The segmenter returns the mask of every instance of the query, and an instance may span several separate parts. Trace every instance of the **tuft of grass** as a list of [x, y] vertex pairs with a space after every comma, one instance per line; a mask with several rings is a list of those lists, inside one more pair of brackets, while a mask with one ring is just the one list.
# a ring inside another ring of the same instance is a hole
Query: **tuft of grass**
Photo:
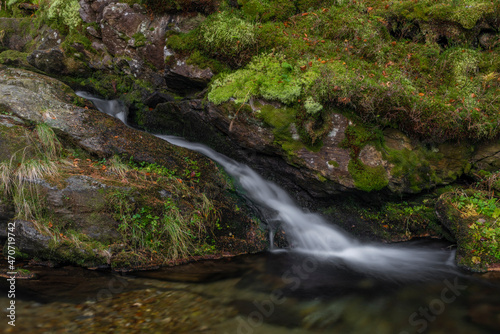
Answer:
[[119, 157], [115, 155], [109, 160], [109, 166], [108, 170], [117, 175], [123, 179], [126, 177], [127, 173], [130, 169], [126, 164], [121, 161], [120, 157]]
[[60, 156], [62, 146], [52, 128], [50, 128], [46, 123], [36, 124], [35, 131], [39, 141], [40, 146], [40, 153], [47, 159], [52, 160], [57, 160]]
[[[206, 239], [218, 220], [218, 213], [213, 204], [204, 194], [188, 195], [189, 191], [178, 179], [167, 176], [163, 176], [155, 182], [162, 184], [170, 193], [172, 197], [153, 199], [141, 191], [133, 190], [116, 189], [107, 194], [109, 207], [114, 214], [115, 219], [120, 222], [119, 227], [124, 243], [128, 245], [134, 254], [147, 254], [165, 261], [183, 258], [199, 253], [200, 247], [206, 243]], [[189, 205], [180, 199], [190, 195]]]
[[0, 164], [0, 178], [2, 182], [1, 188], [4, 192], [4, 194], [12, 196], [16, 214], [16, 218], [27, 219], [34, 219], [40, 216], [42, 209], [40, 204], [41, 200], [41, 195], [38, 188], [37, 183], [45, 177], [50, 176], [54, 176], [58, 174], [58, 167], [53, 161], [35, 160], [32, 159], [24, 161], [19, 164], [13, 164], [12, 161], [8, 162], [4, 162]]
[[[38, 124], [32, 133], [27, 132], [26, 135], [32, 144], [13, 154], [10, 160], [0, 163], [0, 189], [6, 197], [11, 197], [13, 201], [17, 218], [26, 219], [35, 219], [40, 216], [42, 209], [41, 203], [42, 197], [39, 191], [38, 183], [47, 177], [53, 177], [59, 174], [59, 169], [55, 161], [59, 159], [61, 151], [61, 145], [52, 129], [45, 124]], [[30, 148], [35, 148], [37, 156], [26, 159], [26, 153]], [[16, 158], [17, 154], [23, 154], [19, 162]]]

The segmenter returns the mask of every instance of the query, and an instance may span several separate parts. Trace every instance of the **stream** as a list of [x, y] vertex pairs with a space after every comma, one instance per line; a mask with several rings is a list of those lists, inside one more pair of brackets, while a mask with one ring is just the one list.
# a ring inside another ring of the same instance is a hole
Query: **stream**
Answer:
[[[273, 229], [279, 226], [285, 231], [290, 247], [286, 249], [274, 249], [265, 253], [198, 262], [176, 267], [121, 275], [72, 267], [53, 268], [37, 267], [29, 269], [39, 276], [37, 280], [17, 281], [16, 327], [7, 326], [7, 321], [1, 322], [0, 329], [10, 333], [142, 333], [374, 333], [497, 333], [500, 328], [500, 274], [476, 275], [460, 272], [454, 265], [454, 252], [447, 242], [423, 240], [389, 245], [360, 242], [320, 216], [300, 208], [284, 190], [261, 177], [250, 168], [204, 146], [174, 136], [156, 135], [161, 139], [203, 154], [220, 164], [240, 185], [246, 198], [274, 213], [270, 235], [272, 240]], [[126, 124], [127, 110], [117, 101], [105, 101], [79, 91], [79, 96], [92, 100], [98, 109], [120, 119]], [[0, 300], [4, 303], [7, 297], [1, 295]], [[1, 285], [7, 287], [3, 279]]]

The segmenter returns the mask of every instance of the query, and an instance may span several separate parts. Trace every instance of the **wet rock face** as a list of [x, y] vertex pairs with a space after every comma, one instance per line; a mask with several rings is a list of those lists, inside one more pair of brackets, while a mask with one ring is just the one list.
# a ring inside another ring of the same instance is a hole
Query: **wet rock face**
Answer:
[[64, 222], [64, 224], [88, 236], [92, 239], [103, 242], [110, 242], [116, 239], [120, 236], [117, 230], [118, 224], [109, 213], [105, 212], [106, 206], [105, 192], [109, 187], [90, 177], [82, 175], [80, 176], [73, 176], [65, 180], [67, 186], [61, 189], [45, 185], [43, 191], [47, 199], [48, 210], [54, 213], [57, 218]]
[[134, 45], [130, 38], [136, 33], [140, 23], [146, 20], [145, 16], [131, 8], [128, 4], [122, 3], [112, 3], [104, 8], [102, 15], [104, 15], [100, 23], [103, 41], [111, 54], [116, 55], [120, 53], [125, 53], [127, 46], [133, 47]]
[[80, 15], [83, 21], [87, 23], [96, 22], [100, 21], [102, 18], [102, 14], [103, 10], [106, 6], [115, 1], [111, 0], [79, 0], [80, 8]]
[[64, 55], [62, 51], [58, 48], [54, 48], [47, 50], [36, 50], [31, 54], [27, 58], [28, 62], [33, 66], [47, 73], [52, 74], [59, 74], [67, 72], [66, 67], [64, 63]]
[[[305, 198], [312, 202], [317, 199], [327, 199], [345, 192], [365, 196], [360, 190], [350, 167], [353, 157], [353, 152], [345, 146], [347, 129], [354, 124], [342, 114], [334, 114], [329, 121], [328, 131], [324, 137], [322, 147], [316, 152], [303, 147], [293, 151], [285, 151], [276, 141], [272, 128], [266, 125], [253, 112], [242, 112], [234, 118], [234, 111], [228, 112], [224, 106], [204, 105], [199, 99], [188, 101], [159, 103], [154, 110], [144, 112], [141, 125], [150, 131], [175, 134], [187, 137], [192, 140], [207, 143], [220, 152], [248, 164], [262, 174], [276, 181], [301, 198]], [[367, 143], [359, 147], [357, 158], [364, 168], [379, 171], [378, 177], [388, 185], [381, 190], [388, 196], [396, 194], [412, 194], [441, 185], [450, 184], [471, 168], [471, 163], [480, 166], [489, 162], [494, 164], [500, 160], [495, 156], [499, 150], [492, 144], [477, 148], [475, 154], [467, 143], [458, 145], [446, 143], [427, 148], [422, 144], [411, 140], [399, 130], [389, 129], [384, 132], [379, 144]], [[296, 126], [289, 126], [290, 136], [298, 136]], [[368, 175], [367, 182], [377, 182]]]
[[42, 234], [33, 222], [29, 221], [19, 220], [15, 220], [13, 223], [15, 227], [16, 242], [16, 246], [21, 252], [26, 253], [32, 255], [37, 255], [41, 250], [45, 250], [49, 247], [50, 237]]
[[167, 87], [173, 91], [181, 93], [187, 93], [204, 89], [208, 84], [213, 76], [212, 72], [209, 68], [203, 69], [203, 70], [195, 66], [186, 64], [186, 60], [177, 60], [175, 64], [168, 68], [165, 77]]
[[489, 171], [496, 171], [500, 169], [500, 142], [496, 142], [484, 143], [477, 146], [473, 155], [473, 161], [475, 165], [479, 169], [483, 169]]

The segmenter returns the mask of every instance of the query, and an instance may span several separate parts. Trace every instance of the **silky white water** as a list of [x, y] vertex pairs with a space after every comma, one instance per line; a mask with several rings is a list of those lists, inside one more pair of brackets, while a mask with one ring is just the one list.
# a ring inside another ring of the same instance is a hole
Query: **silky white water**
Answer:
[[101, 99], [97, 98], [86, 92], [79, 91], [75, 94], [81, 97], [92, 101], [96, 108], [103, 112], [104, 112], [120, 120], [125, 124], [127, 124], [128, 109], [126, 107], [121, 101], [117, 100], [109, 100]]
[[[362, 243], [338, 228], [317, 214], [308, 212], [297, 206], [287, 192], [275, 184], [264, 179], [249, 167], [233, 160], [199, 143], [193, 143], [179, 137], [163, 135], [156, 136], [174, 145], [186, 148], [200, 153], [219, 163], [242, 187], [245, 196], [258, 205], [270, 209], [276, 213], [275, 221], [280, 222], [290, 245], [289, 251], [308, 255], [322, 261], [330, 261], [336, 264], [340, 261], [354, 270], [372, 274], [396, 277], [423, 278], [434, 272], [452, 271], [454, 267], [454, 252], [413, 248], [393, 245], [373, 244]], [[96, 98], [80, 91], [78, 95], [93, 101], [98, 109], [120, 119], [126, 124], [126, 119], [122, 119], [127, 113], [123, 109], [119, 110], [121, 104]]]

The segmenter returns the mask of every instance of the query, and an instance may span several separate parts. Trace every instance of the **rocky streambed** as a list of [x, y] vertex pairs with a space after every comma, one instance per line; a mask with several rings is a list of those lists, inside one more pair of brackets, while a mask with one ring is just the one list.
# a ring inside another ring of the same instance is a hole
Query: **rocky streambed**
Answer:
[[[253, 330], [260, 333], [319, 333], [337, 331], [345, 333], [412, 333], [424, 328], [431, 333], [493, 333], [499, 326], [498, 275], [491, 274], [487, 277], [465, 276], [459, 273], [437, 274], [422, 281], [396, 281], [379, 277], [369, 277], [346, 269], [339, 263], [315, 263], [314, 267], [303, 258], [270, 253], [213, 261], [205, 261], [153, 271], [119, 275], [73, 267], [46, 268], [35, 265], [24, 265], [39, 276], [37, 280], [17, 282], [16, 310], [17, 320], [15, 327], [7, 326], [4, 321], [0, 325], [4, 333], [45, 333], [50, 330], [65, 333], [106, 333], [110, 332], [135, 333], [149, 331], [160, 333], [235, 333]], [[421, 244], [420, 247], [442, 247], [446, 245]], [[0, 296], [2, 303], [6, 300], [6, 296]]]

